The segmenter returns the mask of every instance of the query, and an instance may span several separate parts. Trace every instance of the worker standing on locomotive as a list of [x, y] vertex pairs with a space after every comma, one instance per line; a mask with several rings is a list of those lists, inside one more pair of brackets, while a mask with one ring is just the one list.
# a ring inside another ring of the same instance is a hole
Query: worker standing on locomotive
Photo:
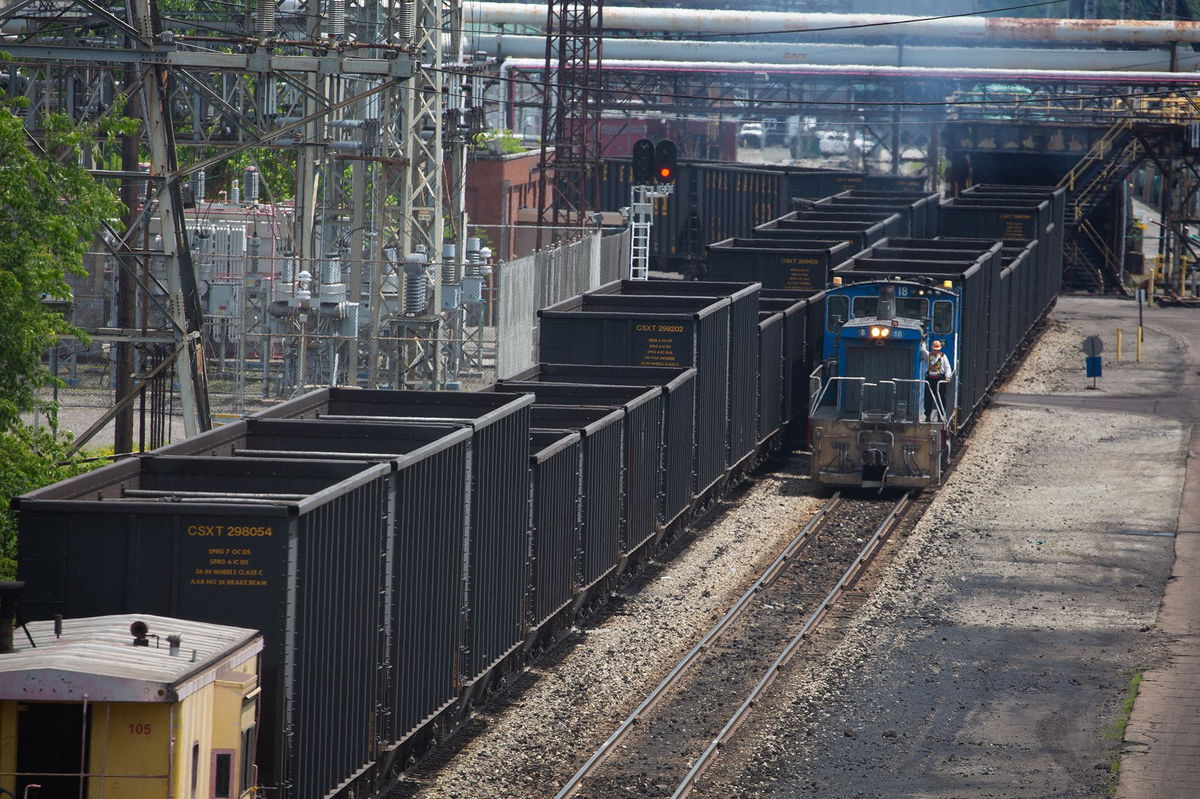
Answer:
[[932, 351], [927, 351], [922, 344], [922, 353], [926, 358], [927, 362], [926, 371], [926, 381], [928, 386], [931, 406], [926, 408], [926, 421], [932, 417], [934, 408], [940, 409], [945, 417], [946, 398], [943, 387], [952, 376], [952, 368], [948, 357], [943, 351], [941, 340], [934, 339], [930, 346]]

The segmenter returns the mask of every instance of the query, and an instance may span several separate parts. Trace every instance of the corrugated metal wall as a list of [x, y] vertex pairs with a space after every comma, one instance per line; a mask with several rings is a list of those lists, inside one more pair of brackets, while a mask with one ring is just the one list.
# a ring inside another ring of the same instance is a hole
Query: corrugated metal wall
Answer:
[[759, 441], [763, 441], [781, 426], [783, 420], [784, 316], [782, 312], [762, 311], [760, 315], [759, 330], [759, 371], [757, 437]]
[[731, 465], [736, 464], [753, 452], [756, 442], [756, 426], [759, 364], [758, 357], [759, 286], [754, 285], [732, 295], [729, 328], [729, 441]]
[[288, 726], [307, 733], [294, 737], [292, 770], [297, 796], [324, 795], [376, 757], [376, 746], [385, 698], [377, 663], [385, 642], [381, 596], [386, 580], [386, 541], [390, 532], [390, 481], [372, 481], [303, 515], [294, 557], [297, 588], [295, 632], [293, 639], [295, 669]]
[[580, 501], [581, 438], [579, 434], [571, 431], [538, 431], [532, 434], [531, 472], [532, 510], [532, 613], [529, 622], [537, 626], [571, 601], [573, 593]]
[[561, 427], [574, 429], [582, 435], [581, 450], [580, 526], [576, 548], [576, 566], [573, 576], [580, 589], [588, 587], [616, 566], [619, 553], [619, 534], [622, 524], [624, 503], [623, 468], [623, 440], [624, 410], [578, 406], [535, 405], [531, 411], [532, 424], [539, 427]]
[[392, 742], [402, 740], [423, 721], [455, 698], [459, 689], [465, 603], [462, 568], [469, 509], [467, 478], [470, 460], [469, 439], [403, 468], [396, 476], [396, 535], [394, 545], [393, 626], [391, 693], [392, 719], [386, 733]]
[[472, 536], [470, 544], [470, 603], [468, 617], [470, 649], [465, 677], [470, 680], [479, 676], [523, 639], [529, 527], [529, 471], [511, 467], [515, 463], [527, 463], [530, 443], [529, 407], [525, 406], [476, 430], [472, 443]]

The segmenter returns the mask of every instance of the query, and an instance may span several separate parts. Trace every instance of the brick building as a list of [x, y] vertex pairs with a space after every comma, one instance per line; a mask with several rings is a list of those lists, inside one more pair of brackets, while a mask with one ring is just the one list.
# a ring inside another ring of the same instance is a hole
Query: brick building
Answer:
[[485, 151], [470, 152], [467, 171], [466, 204], [472, 235], [478, 230], [484, 235], [495, 260], [507, 260], [532, 252], [535, 237], [532, 231], [518, 235], [513, 228], [519, 223], [536, 222], [539, 151], [532, 150], [513, 154], [496, 154]]

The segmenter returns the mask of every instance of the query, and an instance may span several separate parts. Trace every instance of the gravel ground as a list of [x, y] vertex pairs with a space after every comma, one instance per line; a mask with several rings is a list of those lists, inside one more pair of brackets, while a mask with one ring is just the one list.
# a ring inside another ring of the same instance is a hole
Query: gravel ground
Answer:
[[[60, 430], [79, 436], [112, 407], [112, 392], [104, 389], [86, 388], [70, 388], [59, 391], [59, 402], [58, 425]], [[112, 449], [114, 439], [114, 423], [110, 420], [84, 446], [88, 450]], [[240, 418], [241, 413], [235, 408], [235, 404], [223, 397], [214, 400], [214, 414], [220, 413], [215, 420], [218, 425]], [[169, 417], [168, 442], [180, 441], [186, 438], [182, 417], [177, 413]], [[257, 398], [252, 398], [241, 404], [245, 414], [252, 414], [272, 406], [274, 402], [264, 402]], [[136, 449], [139, 439], [140, 422], [138, 412], [139, 406], [135, 401], [134, 412], [134, 443]], [[27, 414], [26, 421], [33, 422], [35, 417]], [[45, 417], [41, 417], [41, 423], [46, 424]], [[221, 413], [226, 406], [229, 413]], [[178, 409], [177, 397], [174, 405]], [[147, 416], [146, 427], [150, 423]]]
[[669, 797], [689, 770], [690, 758], [704, 750], [764, 674], [765, 666], [776, 658], [845, 571], [865, 543], [866, 537], [882, 522], [894, 505], [892, 499], [848, 501], [833, 511], [817, 533], [794, 556], [771, 583], [754, 594], [744, 614], [730, 624], [654, 708], [642, 715], [601, 768], [584, 783], [581, 794], [590, 797]]
[[552, 795], [668, 671], [672, 664], [703, 635], [794, 533], [795, 527], [807, 520], [823, 501], [809, 495], [810, 482], [803, 478], [803, 464], [798, 459], [770, 474], [758, 476], [715, 521], [691, 535], [686, 547], [665, 564], [653, 568], [625, 590], [608, 617], [569, 643], [570, 648], [543, 668], [536, 668], [536, 678], [495, 717], [485, 714], [469, 741], [450, 743], [461, 748], [449, 763], [435, 773], [418, 773], [395, 794], [428, 797], [500, 797]]
[[[695, 794], [707, 796], [935, 797], [1103, 797], [1112, 785], [1111, 765], [1121, 738], [1109, 726], [1118, 718], [1131, 673], [1160, 660], [1164, 643], [1151, 626], [1172, 560], [1172, 540], [1187, 430], [1178, 420], [996, 405], [985, 413], [956, 472], [935, 499], [830, 657], [794, 671], [777, 683], [753, 729], [746, 728]], [[1091, 329], [1062, 321], [1053, 324], [1007, 390], [1025, 393], [1084, 393], [1078, 344]], [[1168, 350], [1173, 344], [1163, 337], [1155, 346]]]

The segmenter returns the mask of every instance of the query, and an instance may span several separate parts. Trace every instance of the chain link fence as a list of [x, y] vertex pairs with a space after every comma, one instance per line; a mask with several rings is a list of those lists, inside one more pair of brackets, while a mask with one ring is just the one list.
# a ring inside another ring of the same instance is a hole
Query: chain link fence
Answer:
[[628, 263], [629, 232], [610, 235], [591, 234], [578, 241], [535, 253], [498, 265], [496, 273], [498, 279], [496, 373], [499, 378], [507, 378], [536, 362], [538, 322], [536, 311], [616, 279], [624, 273]]
[[[256, 412], [313, 387], [332, 384], [400, 388], [427, 387], [425, 383], [473, 391], [533, 364], [537, 346], [537, 310], [620, 277], [627, 270], [629, 238], [627, 232], [604, 236], [594, 232], [578, 241], [496, 265], [475, 305], [441, 313], [435, 324], [386, 313], [377, 335], [371, 336], [370, 309], [355, 303], [322, 301], [330, 280], [314, 287], [310, 311], [297, 314], [286, 299], [293, 293], [282, 258], [271, 254], [240, 258], [214, 258], [197, 264], [206, 309], [203, 337], [212, 421], [217, 425]], [[89, 263], [90, 275], [77, 279], [71, 318], [80, 329], [110, 331], [87, 342], [64, 338], [47, 353], [47, 365], [63, 384], [44, 393], [59, 404], [58, 428], [79, 436], [113, 407], [120, 360], [120, 331], [113, 333], [116, 266], [109, 260], [97, 257]], [[133, 451], [147, 450], [185, 436], [174, 370], [168, 365], [132, 400]], [[176, 350], [170, 335], [133, 344], [132, 373], [139, 384]], [[148, 321], [147, 330], [166, 329], [165, 315], [139, 292], [137, 317]], [[90, 450], [114, 446], [114, 424], [109, 420], [87, 445]], [[369, 286], [362, 286], [362, 296], [370, 296]]]

